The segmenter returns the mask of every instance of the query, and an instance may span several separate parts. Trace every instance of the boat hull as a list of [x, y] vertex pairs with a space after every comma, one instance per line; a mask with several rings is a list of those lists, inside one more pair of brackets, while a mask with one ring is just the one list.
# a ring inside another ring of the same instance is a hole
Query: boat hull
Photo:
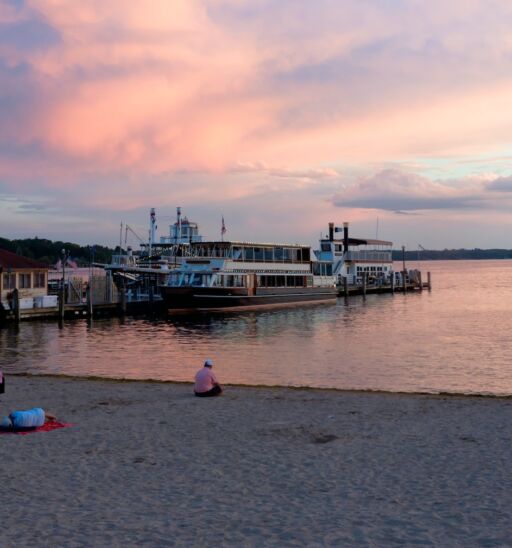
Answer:
[[168, 309], [174, 310], [179, 309], [226, 309], [242, 307], [251, 307], [268, 306], [335, 301], [337, 296], [337, 290], [333, 287], [329, 287], [258, 289], [253, 294], [245, 288], [164, 287], [162, 291]]

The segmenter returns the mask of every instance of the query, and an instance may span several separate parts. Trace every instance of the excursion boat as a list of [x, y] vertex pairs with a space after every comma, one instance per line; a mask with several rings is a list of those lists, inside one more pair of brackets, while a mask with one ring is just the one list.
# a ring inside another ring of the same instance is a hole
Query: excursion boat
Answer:
[[[234, 307], [248, 307], [302, 303], [334, 302], [337, 295], [336, 280], [332, 273], [332, 264], [311, 261], [311, 247], [302, 245], [270, 244], [230, 241], [212, 241], [208, 242], [190, 242], [187, 256], [183, 257], [180, 267], [170, 272], [166, 285], [160, 287], [168, 309], [222, 309]], [[313, 270], [313, 264], [321, 266]]]
[[[360, 285], [364, 276], [368, 284], [388, 284], [393, 273], [392, 248], [393, 242], [384, 240], [355, 238], [349, 236], [349, 223], [344, 222], [342, 227], [335, 227], [333, 223], [329, 223], [329, 231], [326, 237], [320, 239], [320, 249], [313, 251], [318, 263], [313, 263], [313, 268], [317, 269], [326, 264], [332, 264], [332, 270], [329, 270], [336, 279], [336, 283], [341, 286], [346, 281], [350, 285]], [[342, 238], [335, 238], [338, 232], [343, 232]]]

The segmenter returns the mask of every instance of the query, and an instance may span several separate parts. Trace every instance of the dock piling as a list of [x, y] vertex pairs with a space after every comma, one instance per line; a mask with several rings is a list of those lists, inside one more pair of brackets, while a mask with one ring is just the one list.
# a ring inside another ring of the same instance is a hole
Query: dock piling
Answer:
[[126, 301], [126, 294], [125, 281], [123, 276], [119, 294], [119, 298], [120, 302], [119, 301], [121, 315], [125, 315], [126, 313], [127, 308]]
[[12, 301], [15, 319], [16, 323], [19, 323], [21, 315], [20, 308], [19, 292], [17, 288], [16, 287], [13, 291], [12, 297]]
[[87, 311], [89, 317], [93, 317], [93, 309], [92, 294], [90, 284], [88, 284], [87, 287], [86, 291]]
[[427, 272], [427, 278], [428, 290], [430, 291], [432, 287], [431, 284], [431, 272], [429, 272], [431, 271]]
[[62, 320], [64, 319], [65, 311], [65, 283], [63, 279], [62, 282], [60, 289], [58, 298], [59, 310], [59, 319]]
[[407, 289], [407, 272], [408, 271], [404, 270], [402, 272], [402, 290], [404, 294], [406, 293]]

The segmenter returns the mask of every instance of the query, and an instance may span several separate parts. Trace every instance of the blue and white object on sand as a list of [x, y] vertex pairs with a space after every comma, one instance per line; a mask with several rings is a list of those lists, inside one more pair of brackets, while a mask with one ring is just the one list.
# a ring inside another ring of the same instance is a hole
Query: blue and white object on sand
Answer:
[[30, 428], [43, 426], [45, 423], [45, 411], [41, 408], [34, 408], [29, 410], [23, 411], [16, 411], [12, 412], [9, 416], [15, 429], [22, 428]]

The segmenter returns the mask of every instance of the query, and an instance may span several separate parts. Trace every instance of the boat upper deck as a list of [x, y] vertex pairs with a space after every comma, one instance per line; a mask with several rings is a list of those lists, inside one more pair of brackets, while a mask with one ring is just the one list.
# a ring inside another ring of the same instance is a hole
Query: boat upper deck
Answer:
[[277, 263], [309, 263], [311, 259], [311, 247], [306, 245], [292, 244], [256, 243], [250, 242], [228, 241], [211, 241], [209, 242], [200, 242], [190, 244], [188, 251], [188, 256], [199, 259], [222, 258], [240, 262]]

